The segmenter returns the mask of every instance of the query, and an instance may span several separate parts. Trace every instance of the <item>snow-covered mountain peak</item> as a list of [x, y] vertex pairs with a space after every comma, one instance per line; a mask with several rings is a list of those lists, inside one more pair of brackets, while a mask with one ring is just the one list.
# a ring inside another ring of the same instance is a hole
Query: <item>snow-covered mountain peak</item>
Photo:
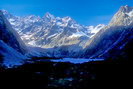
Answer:
[[32, 19], [37, 18], [41, 18], [39, 16], [31, 15], [27, 16], [24, 18]]
[[129, 17], [133, 16], [133, 7], [131, 7], [127, 5], [126, 6], [122, 6], [119, 11], [119, 13], [123, 13], [129, 16]]
[[70, 22], [68, 21], [72, 20], [72, 18], [68, 16], [61, 19], [65, 22]]
[[4, 10], [0, 10], [4, 13], [2, 14], [9, 14], [9, 12], [8, 11], [3, 9]]
[[48, 12], [44, 15], [43, 19], [44, 18], [45, 19], [46, 18], [51, 20], [56, 18], [55, 17], [55, 16]]
[[32, 23], [37, 22], [41, 19], [39, 16], [32, 15], [28, 15], [30, 16], [26, 16], [22, 19], [26, 22], [34, 22]]
[[11, 13], [4, 9], [2, 9], [1, 12], [5, 15], [11, 15]]
[[133, 7], [131, 7], [127, 5], [123, 6], [121, 6], [119, 11], [124, 13], [128, 13], [133, 10]]
[[122, 6], [119, 10], [114, 16], [109, 24], [109, 26], [127, 26], [133, 23], [133, 7], [130, 7], [126, 5], [127, 6]]
[[6, 18], [13, 18], [14, 17], [15, 19], [15, 16], [14, 16], [6, 10], [1, 10], [1, 12], [2, 12], [5, 17], [6, 15]]

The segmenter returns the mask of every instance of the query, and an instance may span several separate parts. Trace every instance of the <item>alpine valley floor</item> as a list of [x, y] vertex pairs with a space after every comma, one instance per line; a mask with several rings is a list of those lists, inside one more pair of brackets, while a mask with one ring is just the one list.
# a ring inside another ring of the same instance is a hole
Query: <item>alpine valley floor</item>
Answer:
[[9, 87], [13, 89], [23, 88], [24, 89], [87, 89], [106, 88], [124, 88], [129, 89], [131, 81], [130, 82], [131, 76], [128, 74], [131, 74], [130, 66], [132, 66], [129, 63], [130, 60], [118, 59], [114, 60], [96, 61], [80, 64], [74, 64], [65, 62], [52, 62], [46, 61], [48, 62], [37, 61], [33, 63], [27, 63], [21, 66], [6, 69], [3, 67], [0, 68], [0, 81], [1, 79], [0, 87], [4, 87], [2, 88], [5, 89]]

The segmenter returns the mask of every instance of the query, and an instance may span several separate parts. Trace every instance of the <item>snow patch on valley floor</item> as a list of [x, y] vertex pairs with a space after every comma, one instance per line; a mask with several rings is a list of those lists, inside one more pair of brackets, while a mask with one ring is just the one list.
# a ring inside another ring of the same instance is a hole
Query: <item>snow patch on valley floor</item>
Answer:
[[64, 59], [60, 59], [50, 60], [53, 62], [67, 62], [75, 64], [80, 64], [93, 61], [103, 61], [105, 59], [88, 59], [76, 58], [62, 58]]

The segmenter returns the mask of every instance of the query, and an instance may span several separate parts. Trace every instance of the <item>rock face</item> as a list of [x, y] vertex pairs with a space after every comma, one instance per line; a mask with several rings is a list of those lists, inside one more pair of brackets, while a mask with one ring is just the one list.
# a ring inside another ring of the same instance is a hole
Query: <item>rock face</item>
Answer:
[[132, 31], [133, 29], [133, 8], [128, 6], [122, 6], [120, 9], [115, 15], [112, 19], [108, 26], [107, 26], [104, 28], [93, 37], [86, 45], [87, 45], [85, 49], [85, 53], [81, 56], [88, 56], [89, 58], [106, 57], [114, 57], [112, 56], [116, 57], [118, 55], [122, 55], [122, 53], [124, 53], [123, 49], [124, 49], [126, 45], [132, 41], [133, 35], [132, 37], [133, 33]]
[[13, 62], [16, 62], [20, 59], [22, 59], [27, 58], [22, 54], [25, 54], [27, 51], [27, 49], [25, 45], [21, 39], [16, 31], [12, 28], [10, 24], [6, 19], [1, 11], [0, 12], [0, 56], [2, 56], [2, 58], [7, 65], [8, 63], [12, 65]]
[[18, 33], [14, 30], [10, 24], [6, 19], [0, 10], [0, 40], [2, 40], [4, 42], [18, 51], [22, 53], [25, 53], [26, 51], [26, 47], [22, 40], [21, 39]]

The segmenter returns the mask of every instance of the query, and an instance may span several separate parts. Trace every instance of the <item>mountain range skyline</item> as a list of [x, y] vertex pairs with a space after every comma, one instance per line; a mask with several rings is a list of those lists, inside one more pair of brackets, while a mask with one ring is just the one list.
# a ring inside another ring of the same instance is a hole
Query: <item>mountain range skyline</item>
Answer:
[[[62, 17], [69, 16], [76, 20], [79, 23], [83, 25], [95, 25], [95, 26], [99, 24], [105, 24], [107, 25], [115, 13], [116, 13], [120, 6], [124, 6], [127, 5], [132, 6], [133, 1], [131, 0], [118, 0], [114, 1], [110, 0], [106, 1], [107, 0], [92, 0], [94, 1], [88, 0], [82, 0], [84, 1], [78, 0], [79, 1], [71, 0], [73, 1], [67, 0], [68, 1], [62, 0], [28, 0], [24, 1], [20, 0], [19, 1], [15, 0], [9, 1], [10, 0], [5, 0], [1, 2], [0, 3], [0, 9], [4, 9], [8, 11], [14, 15], [20, 16], [24, 16], [31, 15], [33, 14], [37, 16], [41, 16], [42, 17], [47, 12], [49, 12], [57, 17]], [[98, 2], [100, 3], [95, 3]]]
[[[37, 47], [40, 49], [32, 48], [34, 50], [29, 49], [32, 56], [33, 56], [35, 52], [35, 56], [42, 56], [63, 57], [82, 57], [95, 58], [104, 57], [100, 55], [102, 55], [106, 54], [112, 49], [116, 46], [113, 46], [122, 42], [120, 41], [125, 41], [125, 37], [126, 33], [124, 36], [125, 30], [123, 29], [127, 29], [127, 34], [129, 33], [130, 35], [130, 30], [128, 27], [132, 28], [133, 19], [132, 21], [133, 13], [133, 7], [127, 6], [121, 6], [117, 12], [110, 21], [111, 22], [107, 25], [103, 25], [101, 24], [96, 26], [84, 26], [78, 23], [73, 19], [70, 17], [62, 17], [64, 18], [54, 16], [49, 13], [45, 14], [45, 16], [41, 17], [36, 16], [34, 15], [25, 17], [21, 17], [15, 16], [11, 14], [6, 11], [1, 11], [5, 17], [9, 22], [14, 30], [16, 30], [25, 44], [29, 47], [27, 48], [33, 47]], [[123, 49], [123, 45], [120, 44], [120, 48], [122, 47]], [[99, 50], [94, 50], [97, 49]]]

